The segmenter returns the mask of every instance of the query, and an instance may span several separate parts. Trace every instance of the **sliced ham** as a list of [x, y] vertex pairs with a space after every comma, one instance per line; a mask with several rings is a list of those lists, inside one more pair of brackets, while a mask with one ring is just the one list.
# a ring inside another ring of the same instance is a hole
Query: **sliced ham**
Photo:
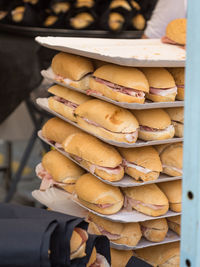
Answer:
[[105, 265], [105, 260], [104, 256], [101, 255], [97, 253], [97, 257], [95, 262], [88, 267], [98, 267], [105, 266], [105, 267], [110, 265], [106, 264]]
[[40, 186], [40, 190], [43, 191], [44, 191], [51, 187], [55, 185], [63, 186], [67, 185], [66, 184], [59, 182], [54, 181], [53, 177], [44, 169], [41, 163], [37, 165], [36, 169], [36, 173], [39, 178], [42, 179], [41, 185]]
[[120, 235], [116, 234], [113, 234], [107, 231], [102, 227], [99, 225], [95, 223], [96, 226], [102, 235], [104, 235], [108, 237], [108, 239], [112, 240], [116, 240], [120, 238]]
[[165, 96], [176, 93], [177, 95], [177, 87], [169, 88], [161, 88], [163, 89], [159, 88], [156, 88], [150, 87], [150, 94], [162, 96]]
[[184, 88], [186, 86], [184, 85], [177, 85], [178, 88]]
[[135, 132], [127, 133], [121, 133], [113, 132], [105, 128], [99, 124], [84, 117], [80, 117], [89, 124], [95, 126], [95, 127], [99, 127], [106, 130], [107, 131], [108, 131], [115, 134], [125, 134], [125, 137], [128, 142], [133, 142], [137, 140], [138, 136], [138, 130], [137, 128]]
[[127, 211], [132, 211], [132, 207], [137, 208], [137, 206], [143, 205], [141, 206], [147, 207], [154, 210], [159, 210], [164, 208], [165, 207], [164, 205], [160, 205], [148, 204], [138, 200], [135, 200], [127, 196], [125, 196], [124, 207]]
[[142, 91], [140, 91], [136, 89], [129, 88], [115, 84], [106, 80], [95, 77], [92, 78], [94, 78], [96, 82], [103, 84], [112, 89], [118, 92], [128, 95], [143, 99], [145, 97], [145, 93]]
[[128, 161], [124, 159], [123, 160], [123, 166], [132, 168], [136, 169], [141, 172], [147, 174], [153, 171], [149, 169], [138, 165]]
[[120, 165], [114, 168], [104, 167], [98, 165], [92, 164], [90, 167], [90, 171], [93, 175], [94, 174], [96, 168], [97, 169], [107, 172], [106, 173], [113, 175], [111, 174], [115, 175], [119, 174], [121, 171], [123, 167]]
[[179, 44], [172, 40], [166, 36], [163, 36], [161, 39], [162, 42], [166, 44], [169, 44], [176, 45], [184, 49], [185, 49], [185, 45]]
[[168, 126], [167, 128], [160, 130], [162, 129], [153, 128], [146, 126], [140, 126], [140, 131], [156, 132], [170, 131], [173, 127], [174, 129], [173, 125]]
[[57, 101], [73, 109], [74, 111], [78, 106], [78, 104], [71, 102], [63, 98], [58, 96], [54, 96], [53, 98]]
[[102, 209], [108, 208], [113, 206], [115, 204], [106, 203], [104, 204], [95, 204], [96, 206]]
[[168, 168], [173, 169], [173, 170], [181, 173], [182, 174], [183, 174], [183, 170], [182, 169], [171, 166], [170, 166], [163, 164], [163, 166], [162, 164], [163, 168]]

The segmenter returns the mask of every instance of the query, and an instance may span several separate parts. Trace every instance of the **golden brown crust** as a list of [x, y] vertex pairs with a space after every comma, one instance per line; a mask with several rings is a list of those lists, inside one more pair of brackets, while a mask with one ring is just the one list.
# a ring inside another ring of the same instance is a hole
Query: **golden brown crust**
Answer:
[[94, 18], [91, 14], [86, 12], [83, 12], [76, 15], [76, 16], [70, 19], [70, 24], [73, 28], [78, 29], [82, 29], [87, 27], [92, 23], [94, 22]]
[[174, 79], [177, 86], [180, 85], [184, 85], [185, 83], [185, 68], [181, 67], [177, 67], [179, 68], [167, 68], [167, 69], [172, 75]]
[[160, 242], [164, 240], [166, 236], [168, 231], [168, 227], [167, 220], [164, 218], [160, 219], [147, 221], [141, 222], [140, 223], [140, 224], [142, 227], [143, 236], [148, 240], [152, 242]]
[[109, 28], [114, 31], [117, 31], [121, 29], [123, 25], [125, 20], [124, 21], [124, 17], [120, 14], [115, 12], [111, 12], [109, 15], [109, 21], [108, 19]]
[[111, 266], [114, 267], [125, 267], [127, 264], [129, 260], [133, 255], [133, 251], [127, 250], [117, 250], [112, 248], [110, 249], [111, 255]]
[[181, 232], [181, 216], [173, 216], [175, 217], [171, 217], [167, 218], [168, 222], [168, 224], [169, 228], [180, 236]]
[[127, 1], [121, 0], [116, 0], [118, 1], [113, 0], [110, 5], [109, 8], [109, 9], [113, 9], [121, 7], [129, 11], [131, 11], [131, 7]]
[[104, 65], [96, 70], [93, 74], [94, 76], [104, 80], [109, 81], [115, 84], [134, 89], [146, 92], [149, 92], [149, 85], [147, 80], [145, 76], [139, 69], [131, 67], [127, 67], [111, 64], [106, 64], [108, 65]]
[[133, 27], [134, 27], [138, 30], [143, 30], [145, 26], [146, 22], [144, 16], [142, 14], [138, 14], [132, 18], [132, 23]]
[[133, 113], [136, 117], [139, 123], [139, 125], [143, 126], [147, 126], [153, 128], [159, 129], [161, 130], [166, 128], [171, 125], [171, 120], [167, 112], [162, 109], [150, 109], [148, 110], [136, 110], [132, 111]]
[[65, 139], [70, 135], [75, 133], [82, 132], [81, 130], [74, 126], [56, 117], [50, 119], [43, 125], [42, 130], [42, 134], [45, 138], [56, 142], [57, 143], [62, 144]]
[[154, 102], [171, 102], [175, 101], [176, 95], [176, 93], [170, 94], [166, 96], [161, 96], [159, 95], [149, 94], [147, 92], [146, 97], [146, 98]]
[[80, 228], [75, 228], [72, 234], [70, 241], [70, 260], [77, 258], [81, 258], [85, 256], [86, 255], [85, 251], [86, 247], [86, 241], [83, 242], [85, 243], [82, 243], [83, 241], [82, 235], [86, 240], [88, 239], [88, 235], [86, 231]]
[[139, 130], [139, 135], [138, 133], [139, 139], [147, 141], [156, 140], [162, 140], [169, 139], [174, 137], [175, 131], [174, 127], [173, 126], [169, 128], [164, 131], [153, 132], [147, 131]]
[[122, 163], [122, 159], [119, 153], [115, 148], [110, 145], [106, 144], [99, 140], [97, 138], [85, 133], [79, 133], [70, 136], [63, 142], [63, 146], [66, 152], [77, 156], [82, 158], [87, 161], [96, 165], [104, 167], [109, 167], [114, 168], [121, 164]]
[[169, 265], [167, 266], [179, 267], [180, 261], [180, 244], [179, 242], [175, 242], [173, 243], [160, 245], [158, 246], [154, 246], [137, 250], [135, 252], [136, 255], [140, 258], [148, 262], [154, 266], [156, 267], [158, 266], [162, 266], [171, 259], [171, 265]]
[[56, 100], [52, 97], [49, 97], [48, 100], [48, 107], [52, 110], [56, 112], [66, 118], [72, 121], [76, 122], [76, 117], [74, 115], [74, 110], [70, 107]]
[[178, 87], [178, 91], [177, 94], [176, 99], [182, 101], [184, 100], [184, 94], [185, 94], [184, 90], [185, 92], [184, 88]]
[[68, 78], [72, 80], [77, 81], [84, 77], [87, 74], [93, 72], [93, 66], [90, 60], [86, 58], [79, 56], [66, 53], [62, 52], [60, 52], [54, 56], [51, 66], [53, 71], [56, 75], [59, 75], [65, 78]]
[[148, 147], [128, 148], [119, 148], [120, 153], [126, 160], [135, 164], [149, 169], [153, 171], [161, 172], [162, 170], [162, 166], [159, 155], [155, 148], [151, 147], [153, 146], [148, 146]]
[[89, 83], [90, 89], [91, 89], [100, 93], [104, 96], [105, 96], [113, 100], [120, 102], [132, 103], [136, 103], [143, 104], [145, 100], [145, 98], [140, 98], [132, 96], [118, 92], [109, 87], [104, 84], [99, 83], [95, 81], [95, 79], [91, 77]]
[[171, 119], [171, 120], [179, 122], [184, 123], [184, 107], [179, 107], [175, 108], [168, 108], [164, 110], [169, 114], [169, 115]]
[[125, 173], [126, 173], [136, 180], [148, 181], [152, 181], [158, 179], [158, 178], [160, 174], [159, 172], [155, 172], [154, 170], [154, 172], [144, 173], [136, 169], [129, 167], [125, 167]]
[[80, 200], [88, 202], [88, 204], [92, 203], [93, 204], [113, 204], [120, 203], [120, 204], [122, 208], [124, 198], [119, 188], [115, 187], [112, 186], [104, 183], [92, 175], [90, 174], [85, 174], [79, 178], [75, 186], [76, 192]]
[[45, 170], [52, 176], [55, 181], [69, 184], [67, 183], [75, 182], [80, 176], [84, 174], [85, 171], [73, 162], [57, 151], [53, 150], [48, 152], [43, 156], [42, 161], [42, 165]]
[[159, 183], [158, 185], [160, 189], [161, 189], [168, 199], [169, 200], [170, 208], [173, 211], [177, 212], [181, 212], [182, 193], [182, 181], [180, 180], [175, 180], [177, 181], [172, 181], [163, 183]]
[[172, 125], [174, 126], [175, 132], [175, 136], [182, 138], [184, 134], [184, 124], [172, 121]]
[[62, 86], [58, 85], [54, 85], [48, 89], [48, 92], [52, 93], [52, 94], [60, 97], [71, 102], [79, 105], [82, 104], [87, 101], [91, 99], [92, 98], [84, 94], [74, 91]]
[[94, 247], [91, 254], [89, 261], [86, 266], [86, 267], [90, 267], [96, 260], [96, 255], [97, 257], [96, 253], [97, 255], [96, 248]]
[[159, 68], [155, 67], [157, 68], [141, 68], [142, 71], [145, 75], [148, 81], [150, 87], [161, 89], [164, 88], [171, 88], [176, 86], [175, 82], [173, 77], [167, 69], [161, 67]]
[[166, 36], [171, 40], [178, 44], [183, 45], [187, 44], [186, 43], [186, 29], [187, 19], [183, 18], [180, 18], [178, 19], [173, 20], [167, 25], [166, 30]]

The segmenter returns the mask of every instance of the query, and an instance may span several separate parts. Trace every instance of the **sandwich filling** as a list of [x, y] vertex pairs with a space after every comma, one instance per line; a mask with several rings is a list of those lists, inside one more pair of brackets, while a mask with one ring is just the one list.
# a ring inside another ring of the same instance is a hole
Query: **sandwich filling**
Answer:
[[86, 78], [89, 78], [90, 74], [87, 74], [84, 76], [79, 80], [72, 80], [68, 78], [65, 78], [59, 75], [56, 75], [54, 72], [54, 79], [59, 82], [63, 83], [67, 85], [69, 85], [73, 82], [78, 82]]
[[116, 84], [103, 79], [101, 79], [97, 77], [93, 76], [93, 77], [95, 81], [104, 85], [117, 92], [131, 96], [136, 97], [142, 99], [144, 99], [145, 95], [146, 94], [142, 91], [135, 89], [129, 88], [122, 86]]
[[136, 141], [138, 137], [138, 130], [137, 128], [135, 132], [126, 133], [120, 132], [122, 133], [116, 132], [114, 132], [109, 130], [105, 128], [99, 124], [84, 117], [81, 117], [81, 119], [82, 119], [89, 124], [103, 129], [110, 132], [110, 133], [117, 134], [124, 134], [125, 138], [128, 142], [136, 142]]
[[128, 160], [123, 159], [123, 166], [125, 167], [129, 167], [137, 170], [143, 173], [147, 174], [151, 172], [153, 172], [153, 171], [149, 169], [138, 165], [132, 162], [126, 161]]
[[101, 234], [106, 236], [109, 238], [107, 239], [114, 240], [118, 240], [121, 236], [118, 234], [113, 234], [106, 230], [102, 227], [99, 225], [95, 223], [96, 226]]
[[73, 109], [74, 111], [79, 105], [73, 102], [67, 100], [63, 98], [58, 96], [54, 96], [53, 98], [57, 101]]
[[155, 132], [160, 133], [165, 132], [169, 132], [174, 129], [174, 126], [172, 125], [168, 126], [167, 128], [163, 129], [152, 128], [147, 126], [140, 126], [140, 131], [147, 132]]
[[162, 167], [163, 165], [163, 169], [166, 168], [168, 168], [180, 173], [183, 174], [183, 170], [180, 168], [178, 168], [176, 167], [163, 164]]
[[185, 45], [184, 45], [177, 43], [166, 36], [163, 36], [161, 40], [162, 40], [163, 43], [168, 44], [176, 45], [180, 46], [185, 49]]
[[148, 204], [138, 200], [132, 199], [132, 198], [127, 196], [126, 194], [125, 196], [124, 203], [124, 207], [128, 212], [132, 211], [132, 207], [133, 208], [137, 209], [137, 207], [139, 208], [141, 206], [149, 208], [155, 210], [161, 210], [166, 207], [165, 206], [165, 205]]
[[149, 93], [153, 95], [163, 96], [167, 96], [173, 94], [177, 94], [177, 87], [167, 88], [158, 88], [150, 87]]
[[149, 231], [153, 231], [151, 230], [156, 231], [164, 231], [167, 229], [163, 228], [162, 229], [154, 228], [146, 227], [142, 225], [141, 224], [141, 229], [143, 236], [148, 235]]
[[73, 257], [73, 253], [74, 254], [80, 250], [80, 249], [84, 243], [88, 240], [88, 236], [86, 231], [80, 228], [77, 227], [73, 230], [75, 231], [79, 234], [82, 240], [80, 246], [74, 251], [70, 253], [70, 256]]
[[[90, 165], [89, 170], [92, 174], [94, 174], [96, 169], [98, 169], [104, 171], [109, 174], [114, 175], [116, 175], [120, 173], [123, 168], [121, 165], [119, 165], [113, 168], [111, 167], [105, 167], [93, 164], [92, 163], [87, 161]], [[73, 158], [81, 164], [85, 160], [80, 157], [79, 157], [75, 155], [71, 155], [72, 157]]]
[[73, 185], [76, 183], [67, 183], [67, 184], [65, 183], [57, 182], [53, 179], [52, 175], [47, 172], [44, 168], [41, 163], [37, 165], [36, 170], [37, 176], [41, 179], [42, 179], [41, 185], [40, 186], [40, 190], [43, 191], [47, 190], [49, 188], [55, 186], [53, 185], [64, 186], [69, 185]]
[[94, 263], [89, 266], [90, 267], [101, 267], [103, 263], [103, 266], [110, 266], [108, 264], [106, 265], [104, 264], [105, 260], [104, 256], [101, 255], [97, 253], [96, 260]]
[[96, 206], [97, 207], [101, 209], [104, 209], [112, 207], [120, 202], [112, 203], [107, 203], [101, 204], [91, 203], [87, 201], [83, 200], [85, 202], [91, 205], [91, 204]]

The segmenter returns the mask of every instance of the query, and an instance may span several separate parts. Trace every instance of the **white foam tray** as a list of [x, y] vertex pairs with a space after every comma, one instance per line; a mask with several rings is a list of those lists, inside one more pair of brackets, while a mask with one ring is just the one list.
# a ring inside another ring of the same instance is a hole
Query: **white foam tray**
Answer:
[[[133, 110], [136, 109], [141, 110], [139, 109], [144, 109], [163, 108], [176, 107], [180, 107], [184, 106], [184, 101], [164, 102], [153, 102], [146, 100], [144, 104], [132, 103], [121, 102], [115, 101], [107, 97], [98, 95], [99, 94], [94, 93], [90, 93], [90, 95], [95, 97], [96, 98], [100, 99], [113, 104], [124, 108]], [[81, 92], [79, 93], [87, 94], [87, 91], [81, 90], [69, 85], [69, 84], [64, 83], [57, 81], [53, 72], [51, 68], [47, 69], [49, 70], [42, 70], [41, 73], [42, 76], [50, 81], [50, 82], [55, 83], [68, 88], [74, 91]]]
[[143, 214], [135, 210], [133, 210], [130, 212], [128, 212], [122, 209], [122, 210], [115, 214], [109, 215], [104, 215], [94, 211], [86, 207], [82, 204], [79, 202], [78, 198], [74, 195], [72, 195], [72, 200], [77, 204], [84, 208], [90, 212], [95, 214], [107, 220], [119, 222], [124, 223], [134, 222], [138, 222], [156, 219], [163, 218], [171, 217], [176, 216], [181, 214], [182, 213], [177, 213], [169, 210], [167, 213], [161, 216], [154, 217]]
[[182, 142], [183, 140], [183, 138], [179, 138], [175, 137], [170, 139], [154, 141], [143, 141], [138, 139], [136, 142], [137, 143], [131, 144], [122, 142], [118, 142], [103, 138], [98, 135], [95, 134], [88, 131], [81, 127], [76, 123], [68, 119], [56, 112], [48, 108], [48, 99], [46, 98], [38, 98], [36, 101], [36, 102], [39, 106], [53, 115], [58, 117], [67, 122], [86, 132], [111, 145], [119, 147], [131, 148], [132, 147], [139, 147], [146, 146], [163, 144], [170, 143]]
[[[181, 176], [177, 177], [171, 177], [167, 175], [163, 174], [161, 174], [159, 178], [157, 180], [145, 182], [138, 182], [129, 176], [128, 175], [124, 175], [123, 179], [119, 181], [115, 182], [112, 182], [105, 180], [98, 176], [94, 174], [93, 175], [105, 183], [109, 184], [113, 186], [122, 187], [131, 187], [138, 186], [155, 183], [165, 182], [170, 181], [183, 179], [182, 178]], [[85, 169], [86, 171], [90, 172], [90, 170], [84, 167], [78, 162], [74, 159], [66, 152], [61, 148], [59, 148], [50, 142], [42, 136], [42, 131], [39, 131], [38, 134], [39, 138], [43, 140], [46, 143], [53, 147], [58, 151], [71, 160], [81, 167]]]
[[169, 230], [166, 236], [166, 237], [163, 241], [159, 242], [153, 242], [146, 240], [143, 236], [142, 238], [137, 245], [138, 246], [132, 246], [117, 244], [113, 242], [110, 242], [110, 246], [115, 249], [122, 250], [135, 250], [147, 247], [170, 243], [180, 241], [180, 237], [174, 232], [170, 230]]
[[185, 50], [177, 46], [172, 45], [164, 44], [158, 39], [128, 39], [124, 40], [95, 38], [85, 38], [63, 37], [36, 37], [36, 41], [43, 46], [56, 50], [66, 52], [100, 60], [112, 63], [126, 66], [143, 67], [183, 67], [185, 64], [186, 54]]
[[51, 187], [45, 191], [35, 190], [32, 192], [32, 196], [39, 202], [52, 210], [73, 216], [83, 217], [86, 218], [88, 214], [87, 210], [81, 207], [75, 203], [71, 200], [71, 194], [70, 194], [63, 190], [59, 189], [55, 187]]

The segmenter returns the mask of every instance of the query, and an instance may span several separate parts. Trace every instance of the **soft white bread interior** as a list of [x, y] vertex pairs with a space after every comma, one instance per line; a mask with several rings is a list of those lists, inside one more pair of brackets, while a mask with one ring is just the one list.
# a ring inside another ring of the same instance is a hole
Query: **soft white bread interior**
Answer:
[[145, 185], [137, 187], [121, 188], [129, 202], [133, 209], [135, 209], [138, 211], [147, 215], [156, 217], [164, 214], [168, 211], [169, 207], [169, 203], [167, 198], [165, 195], [159, 188], [156, 184], [147, 184], [149, 185]]
[[168, 230], [168, 226], [167, 221], [165, 218], [160, 218], [162, 219], [152, 220], [148, 221], [140, 222], [141, 227], [143, 236], [148, 240], [152, 242], [160, 242], [164, 240], [167, 234]]
[[45, 170], [50, 174], [56, 182], [66, 183], [67, 184], [76, 183], [77, 179], [82, 175], [83, 175], [85, 171], [83, 169], [73, 162], [57, 151], [53, 150], [48, 152], [43, 156], [42, 161], [42, 165]]
[[167, 218], [169, 228], [180, 236], [181, 234], [181, 216], [179, 215], [180, 216], [176, 216]]
[[132, 246], [136, 246], [140, 240], [142, 235], [141, 232], [139, 223], [127, 223], [125, 224], [117, 222], [106, 220], [94, 214], [90, 213], [88, 217], [89, 217], [89, 226], [88, 230], [90, 234], [105, 235], [113, 242], [119, 244], [127, 245]]
[[42, 135], [47, 139], [53, 141], [57, 143], [62, 144], [65, 139], [70, 135], [76, 133], [78, 133], [83, 132], [80, 129], [60, 119], [56, 117], [50, 119], [43, 125], [42, 130]]
[[[155, 180], [159, 177], [159, 175], [162, 170], [162, 166], [159, 155], [155, 148], [151, 147], [153, 146], [147, 146], [149, 147], [128, 148], [119, 148], [120, 153], [125, 160], [125, 172], [135, 179], [138, 180], [146, 181]], [[147, 173], [143, 172], [136, 168], [129, 166], [131, 165], [126, 165], [127, 163], [126, 162], [130, 163], [134, 163], [135, 165], [140, 166], [149, 170], [150, 172]]]
[[180, 180], [176, 180], [174, 181], [173, 181], [161, 183], [158, 184], [159, 188], [162, 190], [168, 199], [169, 200], [169, 204], [170, 210], [177, 212], [181, 212], [182, 194], [182, 181]]
[[[79, 201], [80, 201], [87, 207], [93, 210], [103, 214], [112, 214], [116, 213], [122, 208], [124, 200], [123, 194], [121, 193], [120, 189], [104, 183], [92, 175], [90, 174], [85, 174], [79, 178], [75, 186], [76, 193], [78, 197]], [[110, 206], [105, 208], [101, 208], [103, 207], [101, 206], [106, 204], [110, 204]]]
[[136, 250], [135, 253], [138, 257], [146, 261], [150, 264], [155, 267], [180, 267], [180, 243], [178, 242], [173, 242], [175, 243], [164, 244], [145, 248]]
[[114, 267], [125, 267], [130, 259], [133, 255], [133, 251], [129, 250], [117, 250], [112, 248], [110, 249], [111, 257], [111, 266]]
[[53, 57], [51, 66], [54, 73], [64, 78], [67, 78], [72, 80], [77, 81], [84, 77], [86, 75], [93, 72], [93, 67], [92, 63], [89, 59], [76, 55], [69, 54], [69, 53], [60, 52]]
[[183, 144], [181, 143], [176, 143], [167, 146], [160, 155], [161, 160], [163, 167], [163, 173], [165, 173], [169, 175], [170, 176], [180, 176], [182, 175], [183, 161]]
[[88, 239], [88, 235], [86, 231], [82, 229], [77, 227], [78, 228], [75, 228], [72, 234], [70, 241], [70, 260], [72, 260], [76, 258], [81, 258], [85, 256], [86, 255], [85, 251], [86, 247], [86, 242]]

